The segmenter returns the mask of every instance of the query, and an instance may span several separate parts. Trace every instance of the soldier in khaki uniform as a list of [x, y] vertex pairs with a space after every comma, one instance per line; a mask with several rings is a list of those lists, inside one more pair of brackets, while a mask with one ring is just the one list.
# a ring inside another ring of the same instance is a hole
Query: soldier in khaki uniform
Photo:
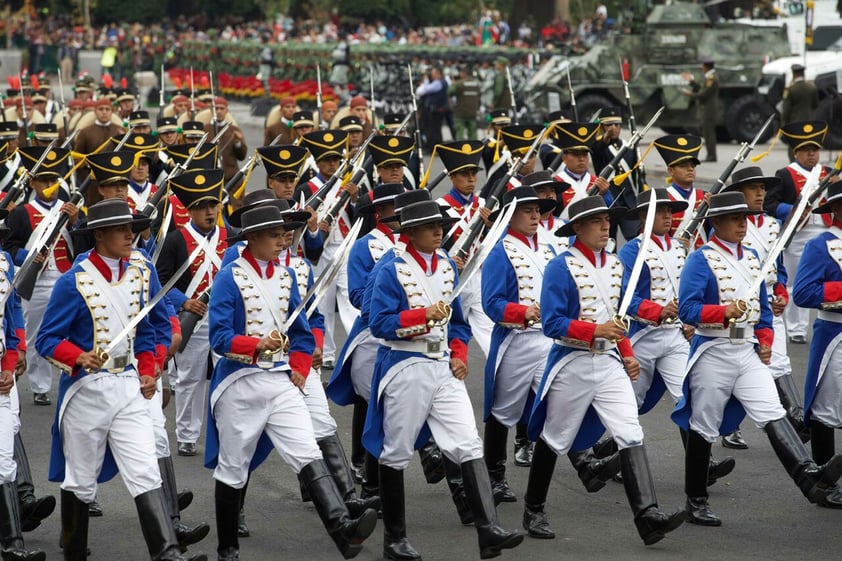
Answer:
[[719, 84], [716, 77], [713, 58], [703, 58], [702, 63], [702, 70], [704, 79], [702, 83], [697, 83], [691, 73], [687, 72], [683, 73], [682, 77], [687, 80], [690, 88], [683, 91], [697, 102], [698, 116], [702, 136], [704, 140], [707, 154], [705, 161], [712, 162], [717, 161], [716, 148], [716, 124], [718, 113], [717, 100]]
[[805, 80], [805, 67], [800, 64], [793, 64], [791, 68], [793, 76], [792, 83], [784, 90], [782, 104], [782, 126], [797, 121], [808, 121], [812, 119], [814, 111], [818, 108], [818, 92], [814, 83]]

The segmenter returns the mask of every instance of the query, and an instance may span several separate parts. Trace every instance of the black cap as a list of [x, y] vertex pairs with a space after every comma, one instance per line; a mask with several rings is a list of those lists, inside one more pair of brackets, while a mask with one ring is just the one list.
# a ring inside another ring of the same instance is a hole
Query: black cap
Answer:
[[223, 174], [222, 170], [210, 169], [196, 169], [187, 171], [169, 180], [169, 186], [172, 191], [187, 209], [208, 201], [220, 203], [223, 184]]
[[681, 135], [668, 135], [660, 137], [654, 141], [654, 145], [667, 166], [673, 166], [686, 161], [692, 161], [697, 165], [701, 164], [698, 155], [702, 145], [702, 138], [697, 136], [688, 134]]

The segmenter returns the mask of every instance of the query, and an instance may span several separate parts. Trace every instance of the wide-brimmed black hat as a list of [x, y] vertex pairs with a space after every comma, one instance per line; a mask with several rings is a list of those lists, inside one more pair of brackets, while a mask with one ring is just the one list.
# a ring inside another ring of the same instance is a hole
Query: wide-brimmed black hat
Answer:
[[612, 220], [622, 216], [629, 210], [624, 207], [607, 207], [602, 196], [596, 195], [594, 196], [589, 196], [574, 202], [569, 205], [569, 222], [563, 225], [555, 231], [555, 235], [559, 237], [565, 237], [575, 235], [573, 225], [591, 216], [599, 214], [607, 213]]
[[89, 232], [99, 229], [127, 224], [131, 224], [133, 233], [141, 232], [150, 226], [151, 219], [139, 214], [133, 214], [126, 200], [119, 198], [109, 198], [101, 201], [87, 208], [87, 219], [84, 227], [75, 230], [74, 233]]
[[564, 151], [591, 151], [600, 127], [597, 123], [570, 122], [561, 122], [554, 125], [554, 132], [556, 140], [555, 144], [560, 147]]
[[326, 131], [315, 131], [308, 133], [301, 137], [302, 141], [301, 146], [308, 148], [317, 162], [323, 158], [332, 156], [342, 158], [347, 143], [348, 135], [348, 131], [336, 130], [331, 129]]
[[369, 193], [370, 203], [361, 207], [357, 207], [357, 212], [361, 214], [374, 214], [377, 205], [394, 203], [395, 198], [406, 191], [405, 186], [401, 183], [383, 183], [375, 186], [373, 190]]
[[569, 186], [568, 183], [555, 179], [550, 171], [546, 170], [540, 170], [529, 174], [521, 178], [521, 185], [536, 189], [540, 187], [549, 187], [553, 188], [559, 197]]
[[[395, 222], [399, 220], [402, 209], [414, 203], [433, 200], [430, 193], [427, 189], [415, 189], [407, 191], [396, 196], [394, 200], [395, 207], [394, 211], [396, 215], [380, 219], [381, 222]], [[447, 214], [451, 206], [445, 205], [438, 205], [442, 214]]]
[[757, 166], [749, 166], [733, 172], [731, 176], [731, 183], [724, 188], [719, 192], [735, 191], [749, 184], [756, 183], [763, 183], [766, 189], [777, 186], [781, 184], [780, 178], [773, 176], [768, 176], [764, 175], [761, 168]]
[[794, 152], [795, 151], [806, 146], [811, 145], [822, 148], [829, 128], [828, 123], [824, 121], [800, 121], [790, 123], [781, 127], [780, 132], [781, 136]]
[[427, 224], [436, 223], [440, 223], [444, 227], [451, 225], [460, 219], [452, 216], [446, 216], [442, 214], [440, 206], [435, 201], [422, 201], [411, 204], [402, 208], [400, 219], [401, 223], [400, 228], [396, 231], [403, 232], [410, 228]]
[[[35, 172], [34, 177], [42, 177], [46, 178], [59, 177], [63, 177], [69, 170], [68, 159], [70, 155], [69, 150], [58, 147], [50, 149], [39, 168]], [[21, 164], [28, 170], [32, 170], [34, 166], [48, 148], [43, 146], [22, 146], [18, 148], [18, 152], [21, 156]]]
[[654, 145], [667, 166], [673, 166], [688, 160], [692, 161], [697, 165], [701, 164], [698, 155], [702, 146], [702, 138], [694, 135], [686, 134], [681, 135], [666, 135], [659, 138], [654, 141]]
[[826, 196], [823, 203], [811, 211], [814, 214], [826, 214], [832, 212], [831, 207], [842, 199], [842, 182], [830, 183]]
[[734, 191], [730, 192], [721, 192], [710, 197], [709, 208], [704, 218], [710, 218], [732, 214], [759, 214], [763, 212], [762, 210], [753, 211], [749, 208], [743, 193], [739, 191]]
[[286, 145], [279, 146], [264, 146], [256, 149], [266, 169], [267, 177], [271, 178], [283, 175], [292, 175], [296, 177], [300, 174], [301, 169], [307, 159], [308, 153], [306, 149], [300, 146]]
[[668, 205], [672, 213], [680, 212], [687, 209], [689, 205], [688, 201], [680, 200], [671, 200], [667, 189], [663, 188], [657, 188], [648, 191], [644, 191], [638, 194], [636, 198], [636, 206], [628, 211], [627, 216], [636, 218], [639, 212], [647, 210], [651, 200], [651, 194], [653, 191], [656, 197], [655, 206]]
[[[188, 169], [211, 169], [216, 167], [217, 163], [217, 144], [212, 142], [206, 142], [201, 148], [198, 154], [196, 154], [190, 162]], [[170, 158], [177, 164], [185, 164], [196, 149], [197, 144], [177, 144], [165, 147], [165, 149]]]
[[513, 202], [517, 206], [530, 203], [537, 203], [539, 206], [539, 211], [542, 215], [555, 209], [557, 205], [557, 201], [552, 199], [541, 199], [533, 187], [521, 185], [512, 189], [504, 194], [502, 200], [500, 207], [490, 214], [489, 220], [496, 221], [505, 206]]
[[536, 136], [542, 133], [543, 127], [536, 124], [534, 125], [510, 125], [501, 129], [499, 133], [498, 140], [502, 139], [506, 146], [513, 155], [524, 155], [535, 141]]
[[216, 169], [197, 169], [188, 170], [173, 178], [169, 179], [169, 187], [183, 205], [189, 209], [206, 202], [220, 203], [223, 184], [223, 171]]
[[415, 147], [414, 141], [411, 137], [393, 136], [375, 136], [370, 142], [368, 146], [368, 151], [375, 167], [385, 166], [391, 163], [398, 163], [406, 167]]
[[242, 228], [237, 237], [244, 238], [247, 234], [268, 229], [279, 228], [289, 231], [303, 226], [303, 223], [287, 221], [277, 206], [271, 204], [267, 204], [250, 209], [242, 214], [241, 219]]
[[468, 140], [437, 144], [434, 148], [434, 153], [438, 154], [448, 174], [451, 174], [468, 169], [473, 169], [478, 170], [484, 146], [482, 142], [478, 140]]
[[274, 205], [282, 212], [287, 220], [305, 223], [310, 217], [310, 213], [306, 211], [291, 210], [288, 200], [278, 199], [273, 191], [269, 189], [259, 189], [248, 193], [243, 196], [241, 207], [229, 214], [228, 223], [235, 227], [241, 227], [241, 218], [244, 213], [251, 209], [266, 205]]
[[111, 152], [104, 152], [87, 155], [86, 160], [98, 184], [103, 186], [113, 183], [119, 183], [128, 182], [130, 177], [130, 173], [135, 164], [135, 156], [136, 152], [132, 150], [122, 150]]

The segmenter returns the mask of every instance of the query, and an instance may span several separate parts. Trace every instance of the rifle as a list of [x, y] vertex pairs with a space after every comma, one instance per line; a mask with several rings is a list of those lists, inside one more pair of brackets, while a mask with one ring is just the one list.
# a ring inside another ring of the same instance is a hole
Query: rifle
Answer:
[[[623, 83], [625, 100], [629, 117], [628, 121], [631, 134], [634, 135], [637, 130], [635, 117], [632, 102], [631, 104], [628, 82], [625, 77], [622, 61], [618, 59], [620, 66], [620, 71], [621, 79]], [[635, 186], [638, 193], [642, 192], [646, 183], [645, 167], [641, 160], [641, 155], [639, 146], [635, 146], [636, 161], [638, 162], [638, 166], [634, 174], [634, 181], [631, 183]]]
[[191, 104], [189, 116], [191, 121], [195, 119], [196, 110], [195, 103], [195, 96], [194, 81], [193, 68], [191, 65], [190, 70], [190, 93], [191, 91], [190, 100]]
[[[317, 103], [318, 125], [318, 129], [322, 129], [322, 106], [323, 102], [322, 95], [322, 85], [320, 69], [320, 65], [321, 64], [317, 63], [317, 86], [316, 99]], [[269, 145], [273, 145], [275, 141], [273, 139], [273, 143]], [[279, 140], [279, 136], [275, 138]]]
[[[719, 193], [724, 187], [726, 182], [737, 165], [745, 160], [748, 155], [753, 149], [766, 130], [771, 124], [776, 114], [772, 113], [750, 143], [743, 142], [732, 160], [726, 166], [720, 175], [715, 184], [710, 190], [711, 195]], [[692, 241], [695, 237], [698, 230], [708, 209], [708, 204], [703, 200], [694, 213], [693, 217], [684, 229], [678, 233], [677, 237], [688, 242]]]
[[26, 143], [27, 147], [32, 145], [32, 139], [30, 135], [29, 128], [28, 117], [25, 100], [25, 97], [23, 93], [23, 85], [21, 77], [21, 74], [18, 74], [18, 82], [20, 86], [21, 90], [20, 94], [21, 110], [21, 114], [23, 122], [23, 130], [25, 134]]
[[160, 82], [159, 101], [159, 118], [164, 116], [163, 115], [165, 107], [165, 81], [164, 66], [162, 63], [160, 76], [161, 76]]
[[568, 90], [570, 95], [571, 101], [571, 107], [572, 111], [573, 121], [578, 122], [578, 113], [574, 89], [573, 89], [569, 71], [569, 63], [566, 69], [567, 80], [568, 84]]
[[324, 197], [330, 192], [338, 181], [347, 173], [349, 169], [353, 169], [359, 159], [366, 151], [368, 145], [372, 139], [379, 133], [372, 131], [368, 138], [362, 144], [355, 155], [349, 161], [347, 158], [342, 161], [334, 174], [311, 197], [306, 200], [302, 208], [309, 207], [316, 211], [324, 201]]
[[[183, 310], [178, 313], [178, 318], [181, 328], [182, 341], [177, 351], [182, 352], [186, 347], [199, 322], [204, 317], [186, 310]], [[207, 305], [209, 301], [210, 295], [209, 289], [202, 292], [202, 293], [198, 298], [199, 301]]]
[[60, 147], [64, 149], [65, 149], [69, 148], [79, 131], [79, 129], [75, 129], [70, 135], [66, 136], [65, 140], [64, 141], [61, 145]]
[[510, 71], [510, 67], [507, 65], [505, 69], [506, 71], [506, 75], [509, 95], [510, 97], [510, 109], [512, 113], [513, 124], [517, 125], [517, 108], [514, 95], [511, 76]]
[[[69, 123], [68, 115], [67, 115], [64, 95], [62, 78], [62, 74], [60, 69], [58, 69], [57, 73], [59, 85], [60, 99], [60, 110], [62, 114], [63, 123], [65, 134], [68, 135]], [[74, 131], [75, 136], [76, 131]]]
[[218, 117], [216, 109], [214, 88], [213, 83], [213, 72], [209, 70], [209, 81], [211, 92], [212, 99], [211, 104], [212, 115], [214, 136], [216, 136], [218, 131]]
[[411, 113], [414, 115], [415, 131], [414, 133], [416, 148], [418, 152], [418, 159], [419, 163], [418, 176], [419, 179], [424, 176], [424, 162], [422, 142], [422, 137], [420, 129], [420, 121], [418, 113], [418, 106], [413, 81], [411, 65], [407, 64], [407, 68], [411, 95], [412, 109]]
[[[654, 124], [665, 109], [666, 108], [662, 106], [649, 121], [643, 129], [634, 133], [628, 143], [624, 143], [612, 160], [606, 167], [601, 170], [599, 177], [607, 180], [613, 174], [619, 174], [619, 164], [622, 160], [627, 152], [632, 149], [636, 149], [640, 141], [648, 131]], [[588, 190], [588, 196], [599, 195], [599, 188], [595, 185]]]
[[57, 139], [53, 139], [50, 143], [44, 150], [38, 160], [32, 168], [28, 170], [23, 166], [19, 166], [20, 173], [12, 187], [6, 192], [6, 196], [0, 202], [0, 210], [6, 210], [9, 205], [16, 201], [24, 189], [24, 184], [28, 182], [35, 174], [42, 165], [48, 154], [54, 149]]
[[[781, 228], [781, 233], [786, 232], [786, 227], [791, 220], [798, 220], [800, 223], [800, 216], [795, 216], [795, 209], [798, 207], [801, 197], [808, 196], [806, 208], [812, 208], [816, 201], [822, 196], [829, 185], [831, 180], [842, 172], [842, 153], [841, 151], [836, 161], [834, 167], [828, 175], [820, 181], [816, 189], [806, 195], [805, 190], [802, 189], [798, 199], [792, 206], [791, 212]], [[794, 228], [783, 242], [782, 251], [786, 249], [791, 243], [798, 228]]]
[[175, 165], [166, 177], [155, 193], [147, 202], [140, 214], [148, 218], [152, 216], [156, 210], [157, 206], [168, 191], [168, 181], [186, 171], [196, 155], [200, 153], [202, 147], [207, 142], [208, 134], [206, 131], [200, 140], [195, 146], [193, 151], [186, 160]]
[[[329, 210], [324, 219], [328, 225], [332, 227], [336, 219], [341, 211], [345, 206], [350, 198], [349, 191], [343, 191], [338, 198], [335, 204]], [[372, 160], [369, 154], [363, 162], [354, 172], [348, 181], [342, 183], [344, 184], [348, 183], [357, 184], [363, 177]], [[329, 234], [329, 232], [321, 232], [324, 240]]]
[[[546, 124], [541, 132], [535, 139], [526, 153], [516, 159], [506, 175], [495, 184], [486, 201], [484, 207], [493, 211], [502, 197], [511, 178], [518, 174], [524, 164], [531, 159], [549, 129], [550, 124]], [[451, 248], [450, 254], [465, 259], [469, 253], [472, 246], [482, 232], [484, 224], [480, 217], [480, 213], [476, 212], [469, 223], [467, 232], [463, 233]], [[444, 239], [442, 246], [448, 241]]]

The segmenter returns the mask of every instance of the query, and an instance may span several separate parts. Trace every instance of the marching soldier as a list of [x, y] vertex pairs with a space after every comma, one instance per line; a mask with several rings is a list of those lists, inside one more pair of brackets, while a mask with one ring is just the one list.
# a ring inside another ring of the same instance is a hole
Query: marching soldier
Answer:
[[[792, 122], [780, 129], [780, 134], [789, 145], [794, 155], [794, 161], [774, 173], [781, 180], [779, 185], [769, 187], [764, 206], [766, 212], [782, 221], [786, 219], [805, 186], [807, 178], [815, 166], [820, 165], [820, 152], [828, 131], [828, 123], [820, 121]], [[825, 232], [831, 224], [830, 214], [809, 214], [803, 224], [799, 226], [790, 244], [783, 253], [784, 267], [791, 273], [798, 270], [801, 256], [808, 241]], [[785, 309], [784, 316], [789, 342], [805, 345], [809, 318], [809, 310], [801, 308], [791, 301]], [[819, 176], [820, 180], [827, 176], [831, 170], [823, 165]], [[790, 274], [787, 289], [791, 295], [793, 288], [794, 274]], [[838, 176], [829, 180], [833, 182], [840, 181]]]
[[[221, 265], [222, 258], [227, 247], [226, 230], [216, 225], [223, 181], [221, 170], [190, 170], [170, 180], [170, 188], [189, 211], [191, 219], [187, 225], [166, 235], [158, 262], [161, 281], [165, 285], [181, 263], [188, 261], [192, 264], [168, 294], [176, 311], [184, 310], [204, 317], [209, 307], [199, 297], [210, 288]], [[190, 338], [185, 348], [175, 354], [176, 388], [176, 433], [178, 444], [178, 455], [194, 457], [204, 414], [204, 398], [210, 346], [207, 321], [202, 323]]]
[[136, 133], [143, 134], [149, 134], [152, 132], [151, 121], [148, 111], [139, 110], [137, 111], [132, 111], [128, 116], [127, 120], [129, 127], [129, 129]]
[[315, 122], [313, 114], [311, 111], [300, 111], [293, 114], [292, 131], [292, 144], [296, 144], [300, 143], [300, 138], [306, 134], [313, 131], [315, 127]]
[[381, 184], [392, 183], [402, 183], [406, 189], [414, 189], [415, 179], [409, 169], [413, 160], [417, 157], [415, 150], [416, 146], [412, 138], [401, 136], [377, 136], [372, 139], [368, 146], [368, 152], [371, 157], [377, 179], [376, 182]]
[[[237, 162], [242, 160], [246, 157], [248, 150], [243, 132], [237, 124], [231, 123], [218, 142], [220, 159], [224, 178], [226, 182], [238, 172], [239, 166]], [[228, 116], [228, 103], [223, 97], [216, 97], [213, 101], [216, 111], [216, 121], [205, 125], [205, 131], [209, 133], [209, 139], [213, 139], [225, 124]]]
[[563, 110], [550, 112], [547, 116], [546, 122], [550, 124], [550, 133], [545, 141], [538, 148], [539, 158], [544, 169], [553, 172], [550, 168], [556, 157], [562, 150], [556, 143], [557, 136], [556, 129], [557, 125], [573, 121], [568, 112]]
[[[205, 131], [205, 125], [199, 121], [185, 121], [181, 124], [183, 144], [197, 144], [203, 136]], [[213, 132], [210, 133], [209, 138], [213, 138]]]
[[560, 225], [557, 216], [560, 212], [562, 193], [568, 188], [567, 184], [554, 179], [549, 171], [542, 170], [523, 176], [521, 186], [533, 188], [540, 199], [548, 199], [554, 202], [553, 208], [542, 214], [538, 231], [538, 235], [542, 242], [549, 244], [558, 256], [568, 249], [568, 238], [555, 236], [554, 232]]
[[94, 110], [95, 114], [95, 118], [93, 123], [80, 129], [75, 139], [74, 146], [75, 151], [86, 155], [94, 152], [105, 143], [113, 136], [121, 136], [126, 132], [124, 128], [114, 123], [112, 118], [113, 112], [113, 106], [107, 98], [103, 97], [96, 101]]
[[746, 216], [752, 213], [741, 192], [725, 192], [711, 197], [707, 216], [714, 229], [710, 241], [690, 255], [682, 272], [679, 294], [679, 316], [681, 321], [695, 327], [684, 386], [684, 397], [672, 414], [673, 421], [689, 433], [686, 451], [685, 489], [689, 522], [706, 526], [719, 526], [723, 522], [709, 507], [707, 487], [711, 444], [720, 434], [729, 434], [747, 413], [755, 424], [765, 431], [776, 454], [789, 475], [811, 503], [827, 503], [834, 500], [830, 492], [842, 472], [842, 456], [835, 456], [822, 466], [816, 465], [788, 420], [775, 389], [768, 367], [774, 335], [771, 311], [765, 285], [761, 284], [759, 293], [750, 293], [750, 283], [761, 269], [757, 253], [741, 245], [746, 233]]
[[659, 510], [638, 416], [632, 381], [638, 378], [640, 368], [623, 325], [616, 318], [620, 298], [623, 267], [618, 257], [605, 251], [609, 238], [610, 219], [626, 212], [622, 207], [608, 208], [601, 196], [588, 196], [570, 205], [570, 221], [555, 232], [559, 236], [577, 236], [568, 251], [550, 262], [545, 270], [541, 296], [541, 321], [544, 334], [555, 341], [548, 358], [529, 423], [530, 435], [536, 442], [525, 499], [524, 526], [531, 537], [550, 539], [556, 537], [549, 525], [544, 509], [557, 455], [593, 446], [606, 426], [618, 447], [623, 481], [638, 533], [646, 545], [652, 545], [682, 524], [687, 517], [683, 511], [668, 515]]
[[498, 149], [497, 144], [501, 128], [511, 125], [512, 121], [507, 109], [495, 109], [487, 115], [488, 125], [486, 136], [483, 140], [483, 146], [482, 158], [485, 168], [487, 176], [491, 177], [493, 174], [492, 170], [497, 161], [505, 156], [505, 151]]
[[[491, 349], [485, 366], [484, 433], [484, 456], [496, 497], [503, 502], [515, 496], [505, 480], [508, 431], [525, 417], [530, 392], [536, 391], [552, 343], [542, 335], [540, 324], [540, 290], [546, 265], [555, 255], [555, 249], [538, 235], [542, 215], [553, 210], [556, 205], [554, 200], [539, 197], [532, 187], [521, 186], [505, 193], [501, 207], [515, 203], [516, 209], [504, 238], [496, 244], [483, 264], [482, 287], [482, 302], [485, 313], [495, 323], [492, 334]], [[527, 441], [515, 442], [515, 462], [529, 466], [532, 445]]]
[[[221, 270], [211, 296], [210, 331], [214, 351], [223, 356], [215, 368], [211, 384], [210, 407], [212, 421], [208, 423], [206, 466], [214, 470], [219, 560], [230, 561], [240, 559], [237, 532], [241, 489], [246, 483], [249, 471], [265, 460], [273, 447], [278, 450], [303, 482], [329, 534], [345, 558], [352, 558], [360, 552], [362, 542], [373, 532], [377, 517], [375, 510], [364, 510], [357, 519], [351, 517], [317, 444], [307, 407], [301, 394], [311, 370], [315, 341], [305, 316], [299, 315], [287, 329], [284, 324], [288, 315], [301, 302], [295, 272], [277, 263], [285, 231], [294, 229], [302, 224], [286, 222], [277, 206], [263, 205], [243, 212], [241, 236], [247, 237], [248, 244], [241, 257]], [[242, 415], [243, 406], [252, 412], [246, 419]], [[278, 312], [272, 301], [285, 303]]]
[[[535, 140], [535, 135], [541, 133], [541, 127], [537, 125], [511, 125], [502, 128], [500, 132], [500, 139], [510, 153], [512, 158], [524, 157]], [[527, 161], [525, 160], [517, 175], [511, 179], [507, 186], [507, 190], [520, 185], [520, 179], [525, 175], [531, 174], [534, 170], [538, 155], [536, 150]], [[501, 174], [506, 171], [501, 168]]]
[[[835, 454], [834, 429], [842, 427], [842, 409], [838, 397], [842, 380], [839, 356], [839, 335], [842, 329], [839, 310], [842, 299], [842, 270], [839, 259], [842, 249], [842, 182], [830, 186], [825, 203], [811, 211], [816, 214], [831, 214], [833, 221], [831, 227], [807, 243], [803, 251], [811, 258], [802, 260], [795, 276], [793, 298], [801, 307], [819, 309], [814, 325], [807, 369], [804, 416], [810, 430], [812, 454], [815, 462], [820, 465], [831, 462]], [[827, 500], [817, 504], [832, 508], [842, 508], [842, 494], [837, 486], [828, 492]]]
[[718, 95], [719, 85], [715, 69], [715, 61], [709, 57], [705, 57], [701, 60], [704, 83], [697, 83], [692, 74], [688, 72], [682, 73], [682, 77], [687, 81], [690, 88], [683, 91], [696, 102], [699, 124], [706, 149], [706, 162], [717, 162], [716, 146], [716, 125], [718, 118]]
[[377, 396], [370, 405], [364, 444], [379, 461], [384, 530], [384, 558], [389, 559], [421, 559], [406, 536], [403, 472], [409, 463], [415, 443], [426, 424], [446, 455], [461, 467], [465, 492], [473, 513], [482, 558], [496, 557], [505, 549], [516, 547], [523, 539], [521, 532], [504, 530], [498, 523], [489, 477], [482, 455], [482, 443], [477, 433], [470, 400], [463, 381], [467, 374], [467, 346], [471, 331], [462, 314], [459, 297], [448, 305], [442, 301], [459, 284], [455, 264], [439, 249], [444, 228], [459, 219], [443, 216], [438, 204], [428, 201], [404, 207], [400, 215], [401, 229], [407, 240], [406, 252], [383, 267], [375, 278], [370, 306], [371, 335], [382, 339], [390, 350], [377, 365], [372, 383], [372, 396]]
[[[701, 163], [698, 157], [702, 144], [701, 138], [691, 135], [667, 135], [654, 140], [654, 145], [667, 166], [667, 173], [673, 183], [666, 188], [671, 200], [678, 201], [685, 201], [688, 205], [686, 210], [673, 213], [672, 218], [672, 225], [669, 232], [670, 236], [676, 237], [680, 235], [690, 223], [698, 206], [702, 203], [705, 197], [705, 192], [695, 187], [696, 167]], [[697, 234], [693, 247], [700, 247], [704, 242], [706, 236], [701, 227]], [[680, 237], [680, 242], [685, 243]]]
[[[152, 423], [146, 401], [155, 394], [155, 329], [148, 317], [140, 316], [138, 323], [123, 338], [116, 338], [132, 318], [147, 313], [148, 281], [142, 265], [127, 260], [131, 253], [131, 241], [135, 232], [148, 226], [148, 219], [134, 218], [126, 202], [118, 199], [110, 199], [89, 207], [88, 226], [95, 239], [95, 249], [57, 282], [36, 341], [37, 352], [62, 367], [59, 404], [53, 429], [53, 452], [50, 469], [50, 480], [62, 482], [62, 537], [65, 559], [79, 561], [87, 559], [88, 503], [94, 499], [98, 480], [107, 481], [117, 473], [117, 460], [124, 481], [136, 504], [144, 537], [151, 557], [156, 560], [183, 560], [166, 504], [156, 457]], [[189, 559], [205, 561], [204, 554]]]
[[279, 138], [274, 144], [287, 145], [292, 144], [293, 138], [291, 132], [294, 115], [298, 108], [296, 99], [290, 95], [281, 99], [278, 106], [274, 107], [267, 116], [265, 127], [263, 145], [271, 145], [274, 139]]
[[554, 173], [554, 179], [569, 184], [568, 188], [562, 195], [564, 207], [561, 218], [568, 219], [568, 209], [571, 204], [587, 196], [589, 189], [595, 186], [599, 188], [599, 193], [605, 200], [606, 205], [610, 206], [613, 202], [613, 197], [609, 189], [608, 181], [595, 175], [589, 171], [589, 157], [600, 125], [593, 123], [562, 122], [556, 125], [557, 144], [562, 148], [562, 166]]
[[[15, 208], [5, 221], [10, 230], [5, 246], [17, 266], [22, 266], [30, 251], [38, 249], [32, 246], [50, 231], [62, 212], [68, 216], [71, 227], [75, 224], [79, 211], [78, 207], [66, 202], [66, 193], [58, 188], [58, 180], [67, 173], [69, 152], [57, 148], [52, 150], [53, 155], [49, 155], [29, 183], [35, 194], [32, 201]], [[55, 368], [35, 351], [35, 343], [52, 290], [61, 274], [69, 270], [72, 264], [72, 247], [67, 234], [62, 234], [46, 259], [46, 263], [36, 282], [31, 300], [23, 300], [22, 307], [27, 336], [28, 362], [27, 371], [35, 405], [47, 406], [52, 403], [49, 393]], [[31, 168], [45, 151], [45, 147], [21, 147], [19, 151], [24, 166]], [[45, 259], [37, 256], [35, 263], [43, 263]]]
[[814, 83], [805, 79], [805, 67], [801, 64], [796, 63], [791, 66], [792, 80], [783, 93], [781, 117], [781, 125], [787, 125], [791, 123], [808, 121], [813, 118], [813, 114], [819, 105], [818, 91]]

